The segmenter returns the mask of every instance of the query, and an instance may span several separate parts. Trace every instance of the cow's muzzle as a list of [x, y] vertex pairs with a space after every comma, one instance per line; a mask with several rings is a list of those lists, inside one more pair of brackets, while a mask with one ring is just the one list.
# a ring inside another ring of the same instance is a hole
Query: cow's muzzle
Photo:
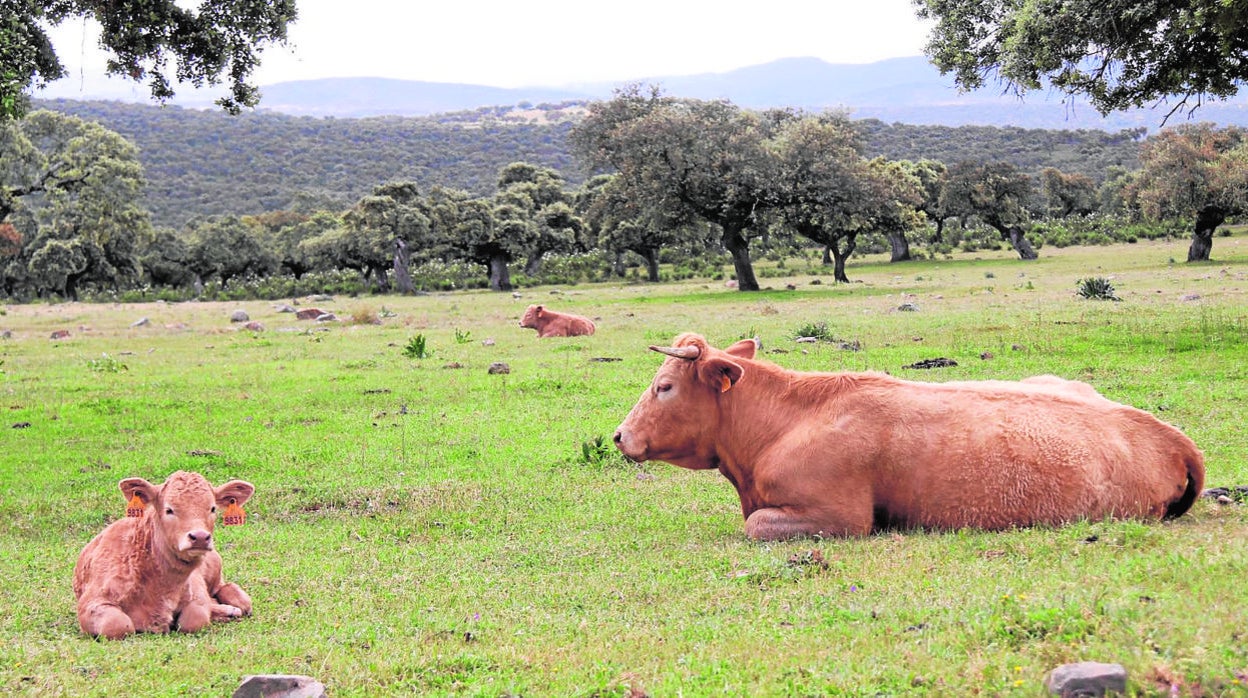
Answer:
[[613, 440], [618, 450], [629, 460], [637, 463], [641, 463], [647, 460], [644, 446], [640, 447], [635, 443], [635, 439], [631, 438], [624, 428], [620, 427], [615, 432], [613, 436]]

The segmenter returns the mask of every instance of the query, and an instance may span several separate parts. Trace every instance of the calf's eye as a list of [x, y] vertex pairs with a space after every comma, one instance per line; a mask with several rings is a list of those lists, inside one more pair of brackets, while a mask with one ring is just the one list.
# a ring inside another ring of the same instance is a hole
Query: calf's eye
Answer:
[[217, 510], [216, 506], [214, 504], [210, 509], [210, 513], [211, 513], [215, 514]]
[[656, 388], [656, 392], [661, 393], [665, 393], [671, 390], [674, 386], [670, 383], [659, 384]]
[[165, 513], [167, 515], [173, 515], [174, 511], [170, 508], [166, 508]]

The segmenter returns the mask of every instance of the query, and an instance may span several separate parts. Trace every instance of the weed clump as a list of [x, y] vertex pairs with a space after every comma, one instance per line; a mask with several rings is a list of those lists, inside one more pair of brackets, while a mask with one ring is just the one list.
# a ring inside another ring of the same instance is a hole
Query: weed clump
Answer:
[[1086, 299], [1095, 300], [1102, 300], [1121, 301], [1121, 298], [1117, 297], [1112, 283], [1106, 277], [1090, 277], [1081, 279], [1077, 283], [1077, 291], [1078, 295]]
[[424, 359], [432, 356], [433, 352], [427, 345], [427, 341], [423, 334], [419, 334], [411, 338], [403, 350], [403, 355], [412, 359]]

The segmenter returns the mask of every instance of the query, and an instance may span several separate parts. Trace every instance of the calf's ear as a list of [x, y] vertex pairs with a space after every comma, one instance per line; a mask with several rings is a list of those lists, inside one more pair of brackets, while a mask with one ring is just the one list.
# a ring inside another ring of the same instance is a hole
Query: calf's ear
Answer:
[[149, 504], [157, 499], [160, 489], [143, 478], [128, 478], [120, 481], [119, 486], [126, 500], [128, 501], [137, 496], [145, 505]]
[[729, 391], [742, 377], [745, 369], [739, 364], [728, 359], [716, 357], [699, 362], [698, 369], [700, 379], [715, 387], [720, 393]]
[[218, 506], [223, 508], [233, 503], [241, 505], [247, 501], [252, 495], [255, 489], [253, 485], [247, 482], [239, 480], [233, 480], [224, 484], [219, 487], [215, 488], [214, 493]]

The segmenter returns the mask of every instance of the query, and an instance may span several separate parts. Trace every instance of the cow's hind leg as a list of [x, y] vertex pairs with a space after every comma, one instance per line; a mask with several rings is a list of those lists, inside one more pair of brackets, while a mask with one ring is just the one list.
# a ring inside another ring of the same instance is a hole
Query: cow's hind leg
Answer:
[[809, 512], [795, 511], [790, 508], [767, 507], [754, 510], [746, 520], [746, 535], [755, 540], [783, 540], [808, 536], [864, 536], [870, 534], [872, 523], [872, 516], [869, 510], [860, 516], [812, 516]]
[[82, 607], [79, 612], [80, 627], [86, 634], [113, 639], [119, 639], [134, 633], [135, 627], [131, 618], [124, 613], [119, 606], [110, 603], [96, 602]]

